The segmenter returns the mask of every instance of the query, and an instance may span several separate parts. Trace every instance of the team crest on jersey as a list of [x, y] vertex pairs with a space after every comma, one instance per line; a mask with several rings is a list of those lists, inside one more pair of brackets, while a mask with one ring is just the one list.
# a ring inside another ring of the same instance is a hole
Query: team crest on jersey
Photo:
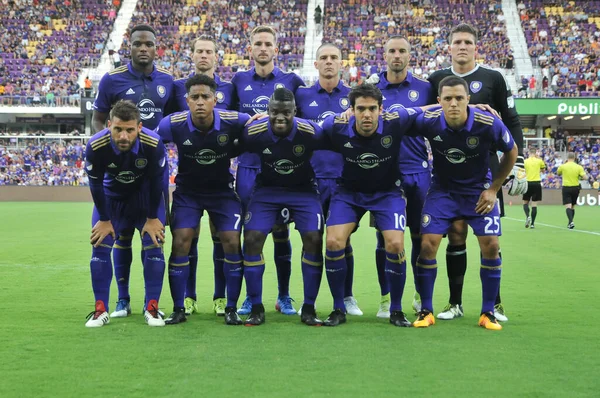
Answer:
[[217, 142], [220, 146], [224, 146], [229, 142], [229, 138], [227, 134], [222, 134], [217, 136]]
[[473, 149], [477, 147], [479, 143], [479, 138], [475, 136], [472, 136], [468, 137], [466, 142], [467, 146], [471, 149]]
[[388, 135], [381, 138], [381, 145], [385, 148], [389, 148], [391, 145], [393, 141], [392, 137], [389, 135]]
[[223, 92], [219, 91], [217, 91], [216, 94], [217, 102], [219, 103], [223, 103], [224, 99], [225, 96], [224, 96]]
[[285, 86], [281, 83], [276, 83], [274, 86], [275, 89], [284, 88]]
[[247, 212], [244, 219], [244, 224], [246, 224], [250, 221], [252, 217], [252, 213], [251, 212]]
[[427, 214], [423, 214], [422, 219], [422, 225], [423, 227], [427, 227], [430, 224], [431, 220], [431, 216]]
[[417, 101], [419, 97], [419, 92], [415, 90], [410, 90], [408, 94], [408, 98], [413, 102]]
[[349, 99], [347, 98], [341, 98], [339, 102], [340, 107], [345, 110], [349, 107]]
[[472, 81], [470, 84], [470, 89], [472, 93], [476, 93], [480, 91], [483, 85], [482, 84], [480, 81]]
[[305, 147], [302, 145], [296, 145], [293, 147], [293, 151], [294, 155], [298, 156], [302, 156], [303, 155], [305, 151]]
[[503, 136], [503, 140], [507, 143], [511, 142], [510, 141], [510, 134], [508, 130], [505, 130]]
[[158, 95], [162, 98], [164, 98], [166, 94], [166, 88], [162, 85], [158, 85], [157, 87], [157, 91]]
[[138, 158], [140, 159], [136, 159], [135, 164], [136, 167], [140, 169], [145, 168], [148, 162], [147, 159], [143, 158]]

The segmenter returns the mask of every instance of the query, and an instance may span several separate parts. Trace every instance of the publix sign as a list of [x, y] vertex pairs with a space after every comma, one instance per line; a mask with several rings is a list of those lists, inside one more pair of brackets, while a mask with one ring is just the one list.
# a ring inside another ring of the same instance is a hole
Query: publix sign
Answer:
[[578, 197], [577, 201], [577, 205], [580, 206], [585, 206], [583, 205], [592, 206], [600, 206], [600, 192], [596, 193], [598, 194], [582, 194]]
[[562, 98], [527, 99], [515, 98], [515, 104], [517, 111], [520, 115], [600, 115], [600, 98], [596, 99], [572, 98], [568, 99]]

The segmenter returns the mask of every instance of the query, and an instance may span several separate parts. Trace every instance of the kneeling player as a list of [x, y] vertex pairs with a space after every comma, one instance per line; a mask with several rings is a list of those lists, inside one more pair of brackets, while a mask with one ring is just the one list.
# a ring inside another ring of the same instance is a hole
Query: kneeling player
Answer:
[[324, 138], [319, 127], [311, 122], [294, 117], [296, 108], [293, 92], [284, 88], [280, 88], [275, 90], [269, 102], [268, 118], [253, 123], [246, 128], [241, 144], [243, 150], [259, 154], [261, 159], [261, 170], [245, 216], [244, 237], [244, 275], [246, 280], [247, 292], [252, 305], [251, 313], [245, 322], [246, 326], [256, 326], [265, 323], [265, 311], [262, 299], [262, 281], [265, 268], [264, 258], [262, 253], [266, 237], [280, 214], [286, 218], [293, 217], [297, 229], [300, 233], [303, 242], [302, 269], [304, 285], [304, 302], [301, 312], [301, 321], [310, 326], [319, 326], [323, 323], [317, 317], [314, 305], [321, 282], [323, 265], [322, 252], [322, 233], [323, 217], [319, 198], [314, 181], [314, 172], [309, 162], [314, 150], [323, 148]]
[[92, 285], [96, 301], [95, 308], [86, 323], [86, 327], [100, 327], [109, 322], [108, 303], [112, 271], [111, 252], [116, 238], [136, 228], [141, 231], [142, 244], [144, 252], [143, 261], [146, 293], [144, 311], [146, 322], [151, 326], [164, 326], [165, 323], [158, 309], [158, 303], [162, 288], [165, 266], [162, 245], [164, 241], [164, 226], [166, 214], [162, 189], [162, 178], [166, 165], [166, 150], [159, 137], [153, 132], [142, 127], [139, 111], [134, 103], [127, 101], [120, 101], [111, 109], [108, 127], [94, 135], [88, 142], [86, 150], [86, 171], [89, 177], [90, 187], [94, 203], [91, 242], [93, 246], [91, 264]]
[[[465, 221], [472, 227], [478, 239], [482, 255], [480, 276], [482, 283], [483, 300], [479, 325], [489, 330], [498, 330], [502, 328], [494, 316], [494, 305], [500, 282], [502, 260], [499, 255], [500, 213], [496, 201], [496, 194], [511, 171], [517, 157], [517, 149], [508, 130], [501, 121], [490, 114], [468, 106], [469, 97], [467, 83], [460, 77], [448, 76], [439, 83], [438, 100], [442, 106], [442, 110], [427, 112], [418, 118], [415, 124], [415, 131], [429, 139], [433, 155], [433, 180], [423, 208], [421, 227], [422, 244], [417, 266], [417, 282], [422, 301], [422, 309], [413, 325], [417, 327], [427, 327], [435, 323], [432, 303], [433, 289], [437, 271], [436, 255], [443, 236], [451, 227], [453, 223]], [[491, 147], [504, 152], [498, 172], [492, 182], [489, 167]]]

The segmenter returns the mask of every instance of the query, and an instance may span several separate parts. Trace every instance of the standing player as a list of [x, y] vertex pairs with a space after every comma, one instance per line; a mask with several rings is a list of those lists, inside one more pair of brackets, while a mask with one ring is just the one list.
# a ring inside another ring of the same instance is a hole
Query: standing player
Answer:
[[[475, 62], [478, 34], [474, 27], [467, 24], [460, 24], [451, 30], [449, 38], [452, 61], [452, 67], [433, 72], [429, 79], [436, 91], [442, 78], [453, 75], [461, 77], [468, 82], [471, 98], [471, 103], [480, 104], [487, 104], [499, 113], [516, 143], [519, 155], [510, 176], [509, 188], [509, 194], [514, 196], [524, 194], [527, 190], [527, 183], [524, 169], [523, 152], [523, 135], [518, 115], [516, 111], [511, 91], [503, 75], [497, 71]], [[454, 222], [448, 233], [449, 242], [446, 251], [446, 260], [450, 291], [449, 303], [437, 317], [441, 319], [448, 320], [463, 316], [462, 299], [462, 293], [467, 264], [466, 240], [468, 231], [467, 222]], [[500, 321], [507, 321], [499, 292], [495, 307], [496, 318]], [[498, 196], [500, 203], [500, 215], [504, 217], [504, 206], [502, 190], [498, 190]], [[492, 157], [491, 169], [495, 177], [498, 168], [498, 161]]]
[[246, 280], [247, 292], [252, 304], [251, 313], [245, 322], [245, 326], [256, 326], [265, 323], [265, 310], [262, 301], [262, 283], [265, 266], [262, 250], [267, 236], [279, 215], [286, 221], [293, 216], [296, 228], [300, 233], [303, 245], [302, 260], [302, 270], [304, 285], [304, 299], [301, 314], [301, 321], [310, 326], [319, 326], [323, 323], [317, 317], [314, 305], [319, 289], [323, 271], [322, 238], [323, 215], [310, 161], [314, 151], [323, 148], [325, 140], [321, 130], [317, 125], [303, 119], [295, 118], [296, 108], [293, 91], [283, 88], [277, 88], [270, 99], [268, 107], [268, 119], [258, 121], [249, 125], [245, 130], [242, 142], [243, 150], [260, 154], [261, 170], [247, 208], [244, 224], [244, 276]]
[[[125, 99], [134, 102], [140, 111], [142, 123], [145, 128], [154, 130], [164, 115], [173, 91], [173, 78], [169, 71], [154, 65], [156, 50], [156, 34], [153, 28], [147, 25], [137, 25], [131, 30], [130, 37], [131, 62], [107, 73], [101, 79], [93, 107], [92, 130], [96, 133], [104, 128], [110, 109], [118, 100]], [[132, 260], [131, 240], [133, 235], [133, 230], [123, 232], [115, 242], [113, 251], [115, 275], [117, 281], [119, 301], [111, 317], [126, 317], [131, 313], [129, 287], [130, 271]]]
[[[208, 36], [203, 35], [191, 42], [192, 58], [196, 72], [186, 78], [178, 79], [174, 81], [175, 100], [179, 111], [188, 110], [187, 99], [187, 91], [185, 87], [186, 80], [192, 76], [201, 74], [213, 78], [217, 85], [215, 94], [217, 101], [215, 108], [224, 109], [231, 109], [234, 102], [234, 88], [231, 82], [222, 81], [215, 72], [218, 59], [218, 46], [216, 41]], [[210, 222], [210, 227], [213, 245], [214, 282], [213, 311], [220, 316], [224, 316], [226, 307], [225, 296], [226, 284], [224, 270], [224, 255], [223, 248], [214, 225]], [[192, 241], [189, 256], [189, 277], [187, 283], [184, 305], [186, 310], [186, 316], [198, 311], [196, 291], [196, 280], [198, 257], [198, 241], [200, 230], [198, 229]]]
[[240, 138], [245, 123], [251, 118], [247, 115], [235, 112], [215, 109], [217, 84], [213, 79], [205, 75], [197, 74], [186, 81], [188, 111], [174, 114], [162, 120], [157, 131], [164, 141], [172, 141], [177, 145], [179, 162], [177, 175], [175, 181], [177, 186], [173, 196], [171, 231], [173, 236], [172, 252], [169, 261], [169, 282], [174, 305], [173, 313], [166, 320], [166, 324], [177, 324], [186, 321], [184, 302], [189, 273], [189, 257], [190, 247], [205, 209], [213, 220], [223, 246], [226, 267], [227, 303], [225, 311], [225, 324], [238, 325], [242, 323], [236, 311], [242, 280], [242, 259], [240, 251], [240, 234], [242, 214], [240, 201], [233, 189], [233, 177], [229, 170], [230, 159], [236, 155], [233, 153], [235, 140]]
[[162, 244], [164, 240], [165, 206], [162, 193], [162, 178], [166, 165], [166, 151], [159, 137], [151, 131], [142, 127], [139, 110], [132, 101], [118, 101], [110, 111], [108, 127], [91, 137], [86, 147], [86, 170], [94, 203], [91, 241], [93, 248], [90, 266], [94, 293], [96, 302], [95, 309], [86, 323], [86, 327], [100, 327], [109, 322], [108, 303], [112, 275], [111, 252], [117, 237], [134, 229], [140, 229], [143, 249], [145, 253], [143, 264], [146, 293], [144, 311], [146, 322], [151, 326], [164, 326], [165, 323], [158, 311], [158, 303], [162, 288], [165, 266]]
[[[376, 79], [370, 78], [370, 81], [377, 80], [377, 87], [382, 91], [384, 108], [388, 113], [402, 107], [411, 107], [427, 105], [435, 103], [435, 95], [429, 82], [413, 75], [407, 68], [409, 64], [411, 47], [407, 40], [401, 36], [390, 36], [384, 47], [384, 56], [387, 66], [387, 71], [379, 73]], [[418, 257], [421, 245], [420, 228], [420, 217], [425, 197], [431, 181], [431, 171], [429, 166], [427, 146], [423, 137], [407, 137], [403, 138], [400, 147], [399, 165], [402, 182], [402, 188], [406, 197], [406, 204], [407, 225], [410, 229], [412, 245], [411, 256], [411, 264], [416, 287], [416, 261]], [[381, 232], [377, 231], [376, 263], [382, 299], [377, 316], [383, 318], [389, 318], [389, 289], [386, 282], [385, 265], [385, 251], [384, 240]], [[413, 307], [416, 313], [420, 311], [420, 300], [417, 292], [413, 301]]]
[[[496, 194], [511, 171], [517, 157], [517, 149], [507, 128], [501, 121], [489, 113], [468, 107], [469, 98], [467, 81], [457, 76], [448, 76], [439, 83], [438, 100], [442, 106], [442, 110], [428, 112], [417, 118], [414, 131], [425, 136], [431, 142], [434, 163], [432, 183], [423, 208], [421, 227], [422, 244], [417, 273], [418, 290], [422, 300], [422, 309], [413, 325], [417, 327], [427, 327], [434, 324], [432, 298], [437, 269], [436, 255], [443, 236], [457, 220], [466, 220], [477, 236], [482, 254], [480, 276], [482, 284], [482, 307], [479, 325], [489, 330], [498, 330], [502, 328], [494, 315], [494, 305], [500, 283], [502, 260], [499, 255], [499, 245], [498, 238], [501, 234], [500, 215], [496, 200]], [[490, 157], [496, 156], [492, 149], [504, 152], [497, 175], [491, 180]]]
[[[319, 79], [312, 87], [300, 87], [296, 92], [296, 103], [299, 117], [318, 123], [324, 120], [327, 116], [342, 113], [348, 109], [349, 105], [348, 95], [351, 89], [341, 81], [339, 72], [342, 66], [340, 49], [331, 43], [324, 43], [317, 49], [315, 67], [319, 72]], [[337, 181], [341, 176], [343, 165], [343, 160], [340, 154], [329, 150], [322, 150], [315, 153], [311, 160], [319, 191], [323, 213], [327, 217], [332, 196], [336, 191]], [[349, 241], [344, 251], [347, 265], [347, 274], [345, 282], [344, 302], [349, 315], [363, 315], [352, 292], [354, 268], [354, 259], [352, 247]]]
[[405, 207], [406, 203], [400, 188], [401, 184], [398, 163], [402, 136], [411, 126], [416, 115], [415, 110], [400, 108], [390, 113], [382, 113], [383, 103], [381, 91], [371, 84], [362, 84], [352, 89], [348, 96], [355, 115], [348, 119], [330, 116], [323, 123], [323, 130], [330, 138], [333, 149], [342, 154], [344, 162], [340, 185], [331, 203], [327, 222], [326, 255], [325, 262], [327, 277], [334, 302], [333, 311], [325, 321], [324, 325], [335, 326], [346, 322], [346, 310], [344, 300], [344, 283], [346, 276], [345, 246], [348, 239], [362, 217], [368, 211], [372, 212], [384, 238], [386, 251], [385, 268], [390, 289], [391, 302], [390, 309], [390, 323], [396, 326], [407, 327], [412, 326], [402, 311], [401, 301], [406, 278], [406, 260], [404, 252], [404, 231], [406, 223]]
[[[537, 202], [542, 200], [542, 191], [540, 171], [546, 168], [544, 161], [538, 157], [537, 151], [531, 151], [529, 156], [524, 163], [528, 185], [527, 191], [523, 196], [523, 207], [526, 217], [525, 227], [535, 229], [535, 221], [537, 214]], [[530, 215], [529, 204], [531, 200], [531, 218]]]
[[563, 205], [565, 205], [569, 229], [574, 229], [574, 225], [573, 221], [575, 213], [575, 207], [581, 188], [579, 180], [587, 178], [586, 174], [582, 166], [575, 163], [575, 153], [569, 152], [567, 156], [567, 162], [558, 167], [557, 174], [562, 176], [562, 191]]
[[[260, 113], [266, 113], [270, 97], [276, 88], [286, 88], [295, 93], [297, 88], [304, 85], [302, 79], [294, 73], [285, 73], [275, 66], [275, 57], [278, 53], [276, 31], [270, 26], [257, 26], [250, 34], [250, 54], [255, 64], [249, 71], [237, 72], [232, 80], [234, 86], [240, 112], [252, 115]], [[279, 292], [275, 309], [286, 315], [293, 315], [297, 312], [292, 305], [292, 300], [289, 295], [289, 285], [291, 274], [291, 245], [289, 239], [289, 230], [287, 225], [275, 225], [272, 231], [274, 246], [275, 263], [277, 270], [278, 288]], [[243, 153], [238, 158], [236, 189], [245, 210], [252, 192], [256, 177], [260, 170], [260, 160], [258, 155], [250, 153]], [[250, 300], [245, 300], [239, 311], [240, 315], [250, 313], [251, 305]]]

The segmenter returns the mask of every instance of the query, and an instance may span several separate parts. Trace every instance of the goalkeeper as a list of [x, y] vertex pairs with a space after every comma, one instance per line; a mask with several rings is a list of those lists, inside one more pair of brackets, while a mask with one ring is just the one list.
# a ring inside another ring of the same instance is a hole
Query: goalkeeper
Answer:
[[[436, 91], [441, 80], [447, 76], [456, 75], [466, 80], [469, 86], [470, 102], [476, 104], [488, 104], [500, 114], [503, 122], [508, 128], [518, 149], [518, 157], [514, 167], [506, 182], [509, 195], [516, 196], [523, 195], [527, 190], [527, 183], [524, 169], [523, 148], [523, 135], [522, 130], [511, 91], [503, 75], [498, 71], [475, 62], [477, 47], [478, 31], [469, 24], [460, 24], [451, 30], [448, 40], [452, 59], [452, 66], [435, 72], [428, 78]], [[446, 250], [447, 271], [449, 280], [450, 294], [449, 305], [436, 317], [448, 320], [463, 316], [462, 301], [463, 282], [467, 264], [466, 243], [468, 228], [467, 223], [454, 223], [448, 234], [449, 243]], [[500, 321], [507, 321], [499, 291], [496, 299], [494, 315]], [[495, 155], [490, 166], [494, 178], [499, 170], [499, 164]], [[498, 195], [500, 210], [500, 216], [504, 216], [504, 206], [502, 190], [498, 190]]]

